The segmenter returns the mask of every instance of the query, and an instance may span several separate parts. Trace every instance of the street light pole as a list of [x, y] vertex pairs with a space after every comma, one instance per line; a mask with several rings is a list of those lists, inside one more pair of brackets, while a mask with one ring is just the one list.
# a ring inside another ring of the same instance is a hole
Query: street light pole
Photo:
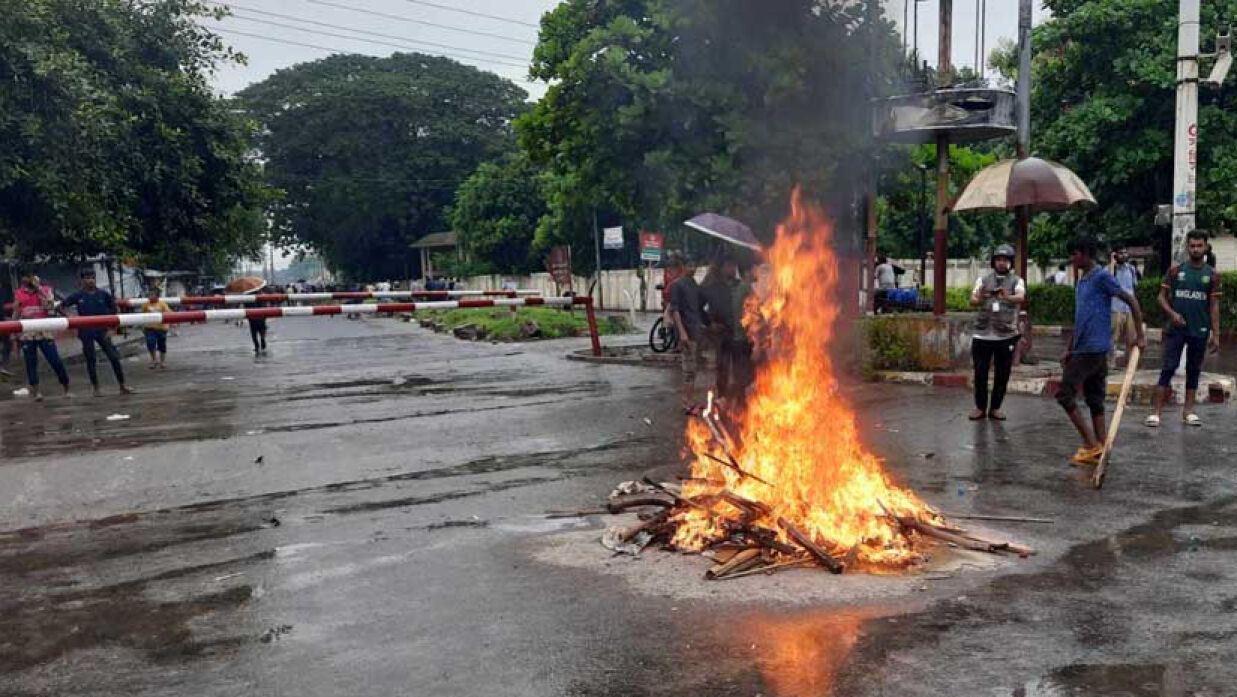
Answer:
[[1200, 0], [1180, 0], [1178, 33], [1176, 115], [1173, 198], [1172, 253], [1175, 262], [1183, 258], [1186, 235], [1196, 228], [1196, 177], [1198, 126], [1197, 120], [1198, 108], [1199, 53], [1200, 37]]

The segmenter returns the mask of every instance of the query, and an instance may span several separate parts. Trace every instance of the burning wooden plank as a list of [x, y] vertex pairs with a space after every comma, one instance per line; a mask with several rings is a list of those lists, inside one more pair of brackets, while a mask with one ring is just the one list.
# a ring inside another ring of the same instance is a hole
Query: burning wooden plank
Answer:
[[778, 518], [778, 525], [784, 529], [794, 542], [800, 546], [814, 557], [832, 573], [837, 574], [843, 573], [845, 566], [816, 544], [802, 531], [784, 518]]

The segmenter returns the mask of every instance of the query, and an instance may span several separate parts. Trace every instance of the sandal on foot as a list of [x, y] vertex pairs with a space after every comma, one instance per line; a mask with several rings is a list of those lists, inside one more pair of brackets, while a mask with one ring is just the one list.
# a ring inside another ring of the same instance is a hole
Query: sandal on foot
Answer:
[[1103, 453], [1103, 447], [1099, 446], [1092, 449], [1081, 447], [1070, 460], [1072, 464], [1080, 466], [1097, 466]]
[[968, 419], [972, 421], [977, 421], [982, 420], [985, 416], [985, 412], [979, 409], [973, 409], [968, 416]]
[[1201, 427], [1203, 423], [1200, 417], [1193, 413], [1189, 413], [1184, 418], [1184, 423], [1187, 425], [1197, 427]]
[[1144, 426], [1155, 428], [1160, 426], [1161, 420], [1159, 416], [1155, 414], [1148, 415], [1144, 421]]
[[997, 421], [1006, 421], [1007, 417], [1000, 410], [994, 409], [989, 411], [988, 416], [989, 419]]

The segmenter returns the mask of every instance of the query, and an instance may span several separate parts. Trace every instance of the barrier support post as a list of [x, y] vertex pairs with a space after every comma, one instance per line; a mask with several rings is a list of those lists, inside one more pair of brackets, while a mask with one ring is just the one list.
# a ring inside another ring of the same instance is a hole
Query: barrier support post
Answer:
[[585, 301], [586, 313], [588, 326], [592, 348], [592, 352], [595, 357], [600, 357], [602, 353], [593, 300], [592, 296], [585, 296]]

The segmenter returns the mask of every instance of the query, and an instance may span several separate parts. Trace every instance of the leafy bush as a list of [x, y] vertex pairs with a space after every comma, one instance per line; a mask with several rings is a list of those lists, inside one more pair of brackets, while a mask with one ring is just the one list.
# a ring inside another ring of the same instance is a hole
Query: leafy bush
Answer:
[[[584, 311], [571, 312], [547, 307], [524, 307], [513, 313], [506, 311], [488, 311], [476, 309], [463, 309], [430, 311], [426, 314], [438, 322], [449, 332], [460, 326], [474, 325], [485, 330], [485, 339], [497, 341], [519, 341], [522, 324], [530, 320], [536, 322], [541, 332], [541, 338], [547, 339], [572, 337], [587, 329], [587, 320]], [[632, 332], [632, 328], [626, 317], [619, 315], [598, 316], [598, 332], [602, 335], [612, 335]]]
[[1066, 285], [1030, 285], [1027, 290], [1028, 307], [1034, 324], [1072, 324], [1074, 316], [1075, 294], [1073, 287]]
[[[951, 287], [946, 289], [946, 311], [951, 312], [970, 312], [974, 310], [969, 303], [972, 288], [968, 287]], [[919, 297], [930, 305], [933, 297], [933, 289], [930, 287], [921, 288]]]
[[862, 325], [865, 339], [866, 353], [863, 368], [865, 373], [881, 370], [905, 370], [916, 369], [918, 365], [916, 344], [910, 331], [911, 327], [909, 323], [900, 320], [895, 316], [875, 316], [865, 320]]

